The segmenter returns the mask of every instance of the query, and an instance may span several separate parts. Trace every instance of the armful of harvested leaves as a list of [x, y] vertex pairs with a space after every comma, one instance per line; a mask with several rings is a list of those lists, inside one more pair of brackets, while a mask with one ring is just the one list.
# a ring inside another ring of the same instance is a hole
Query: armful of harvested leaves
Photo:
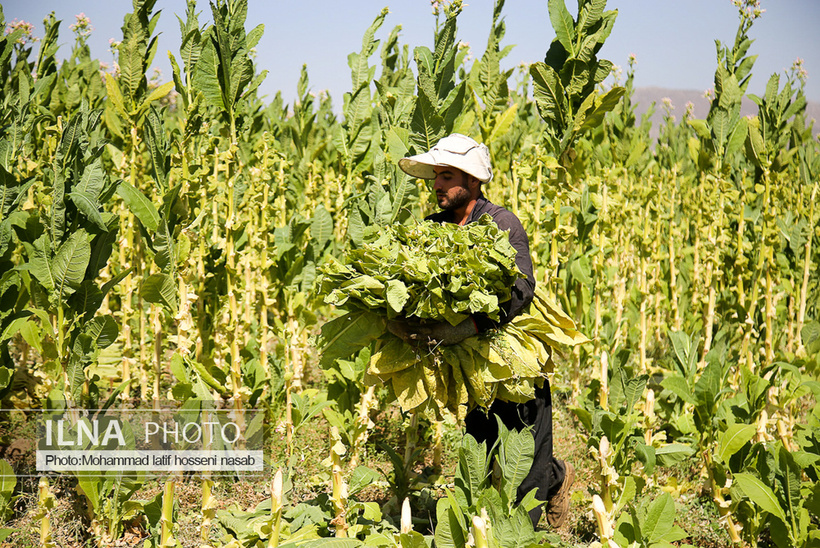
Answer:
[[464, 227], [427, 221], [411, 226], [398, 225], [369, 229], [363, 246], [346, 254], [345, 264], [333, 260], [324, 266], [317, 284], [327, 303], [346, 308], [348, 313], [325, 324], [317, 342], [322, 351], [323, 367], [354, 354], [366, 346], [375, 346], [365, 382], [381, 382], [390, 388], [404, 411], [431, 411], [439, 417], [445, 407], [462, 419], [472, 406], [488, 407], [495, 398], [517, 402], [530, 400], [552, 367], [552, 352], [559, 344], [576, 345], [588, 340], [576, 330], [574, 322], [539, 289], [528, 314], [522, 314], [498, 329], [463, 338], [457, 344], [433, 346], [410, 344], [387, 329], [390, 320], [430, 323], [447, 322], [452, 326], [458, 326], [472, 314], [484, 314], [498, 320], [498, 304], [510, 298], [510, 287], [521, 274], [515, 263], [516, 250], [509, 244], [507, 233], [500, 230], [487, 215]]

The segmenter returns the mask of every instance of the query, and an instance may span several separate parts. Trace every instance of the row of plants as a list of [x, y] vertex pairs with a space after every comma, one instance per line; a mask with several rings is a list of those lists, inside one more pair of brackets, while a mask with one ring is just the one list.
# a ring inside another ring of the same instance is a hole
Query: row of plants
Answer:
[[[666, 103], [658, 139], [650, 138], [650, 112], [638, 119], [633, 98], [634, 60], [622, 80], [612, 62], [596, 57], [618, 18], [603, 0], [580, 0], [574, 15], [561, 0], [547, 2], [554, 37], [542, 62], [507, 70], [503, 0], [496, 0], [486, 50], [470, 64], [470, 48], [457, 40], [461, 1], [435, 2], [433, 43], [412, 48], [400, 42], [400, 26], [378, 39], [389, 13], [384, 9], [364, 32], [361, 50], [348, 56], [352, 87], [340, 100], [311, 93], [307, 67], [303, 69], [294, 103], [260, 97], [253, 51], [265, 27], [247, 28], [247, 0], [216, 0], [205, 23], [193, 0], [179, 17], [180, 49], [170, 54], [172, 82], [149, 79], [156, 50], [156, 0], [136, 0], [124, 19], [113, 72], [90, 54], [87, 20], [77, 20], [71, 56], [58, 63], [61, 22], [49, 15], [39, 43], [18, 23], [0, 38], [0, 395], [4, 406], [31, 420], [31, 409], [95, 409], [176, 406], [203, 411], [214, 402], [241, 415], [255, 408], [268, 414], [271, 475], [270, 498], [255, 508], [218, 509], [214, 476], [202, 475], [199, 537], [206, 546], [246, 546], [323, 543], [394, 546], [522, 546], [562, 540], [532, 528], [525, 514], [536, 501], [512, 497], [533, 454], [529, 433], [506, 432], [491, 453], [459, 434], [457, 405], [467, 402], [467, 379], [448, 413], [446, 398], [425, 415], [391, 384], [374, 383], [384, 325], [366, 314], [344, 325], [337, 305], [362, 294], [355, 284], [320, 287], [352, 257], [367, 257], [378, 238], [409, 232], [436, 207], [424, 182], [408, 178], [396, 165], [398, 158], [425, 151], [452, 131], [472, 135], [489, 146], [496, 174], [484, 193], [519, 216], [529, 234], [537, 284], [555, 325], [573, 326], [591, 340], [553, 355], [553, 389], [565, 395], [582, 434], [594, 479], [574, 504], [594, 517], [595, 540], [607, 546], [662, 545], [692, 538], [676, 509], [688, 494], [711, 500], [731, 543], [813, 546], [818, 542], [818, 376], [820, 348], [817, 259], [818, 140], [806, 119], [801, 67], [771, 77], [761, 97], [746, 93], [755, 60], [751, 30], [761, 10], [741, 1], [734, 42], [717, 42], [715, 82], [707, 118], [677, 117]], [[140, 494], [154, 483], [143, 475], [110, 473], [95, 478], [79, 475], [59, 479], [79, 500], [83, 539], [107, 546], [134, 528], [153, 546], [178, 546], [174, 486], [194, 478], [170, 478], [151, 499]], [[53, 479], [27, 485], [4, 464], [0, 490], [3, 519], [37, 523], [40, 546], [55, 544]], [[301, 438], [316, 428], [324, 429], [325, 470], [315, 482], [303, 474]], [[405, 449], [376, 444], [371, 435], [399, 399]], [[390, 490], [392, 503], [381, 505], [361, 494], [373, 483]], [[381, 305], [398, 314], [403, 294], [396, 284]], [[744, 96], [758, 105], [755, 117], [739, 116]], [[308, 484], [312, 495], [303, 501], [286, 499]], [[13, 461], [22, 480], [31, 463]], [[27, 488], [40, 502], [23, 504]]]

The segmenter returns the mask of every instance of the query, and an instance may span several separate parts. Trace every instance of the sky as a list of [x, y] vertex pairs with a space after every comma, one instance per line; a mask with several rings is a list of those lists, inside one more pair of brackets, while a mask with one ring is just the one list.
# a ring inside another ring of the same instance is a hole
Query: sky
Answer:
[[[422, 44], [432, 48], [435, 23], [429, 0], [250, 0], [247, 31], [262, 22], [266, 30], [257, 48], [256, 66], [269, 72], [259, 91], [270, 99], [280, 89], [287, 103], [293, 102], [302, 65], [306, 63], [312, 92], [330, 91], [336, 109], [341, 108], [343, 92], [350, 91], [350, 71], [346, 61], [349, 53], [360, 50], [363, 33], [385, 5], [391, 11], [376, 37], [385, 40], [394, 26], [401, 25], [400, 43], [413, 48]], [[704, 91], [712, 88], [716, 63], [715, 40], [733, 44], [738, 24], [737, 10], [730, 0], [609, 0], [606, 8], [619, 10], [612, 34], [598, 55], [626, 69], [630, 53], [637, 59], [635, 86]], [[805, 91], [809, 101], [820, 101], [820, 0], [762, 0], [763, 16], [755, 22], [749, 35], [755, 40], [749, 53], [758, 56], [748, 92], [761, 95], [772, 73], [784, 74], [798, 57], [802, 58], [808, 75]], [[93, 56], [109, 64], [115, 58], [109, 50], [109, 38], [120, 39], [123, 16], [132, 9], [130, 0], [0, 0], [7, 23], [17, 19], [34, 23], [36, 36], [43, 36], [42, 19], [52, 10], [62, 22], [60, 33], [61, 57], [69, 56], [73, 38], [68, 27], [82, 11], [89, 17], [94, 30], [89, 41]], [[503, 63], [506, 68], [542, 60], [554, 36], [547, 9], [547, 0], [507, 0], [503, 13], [508, 31], [502, 45], [516, 45]], [[171, 79], [168, 50], [178, 57], [181, 37], [176, 15], [185, 18], [186, 0], [157, 0], [156, 8], [162, 11], [157, 29], [161, 34], [154, 64], [163, 72], [163, 82]], [[492, 21], [493, 0], [469, 0], [459, 20], [458, 39], [469, 44], [475, 57], [482, 56]], [[210, 6], [199, 0], [200, 24], [210, 21]], [[576, 12], [576, 2], [565, 0], [571, 12]], [[379, 65], [378, 53], [371, 59], [371, 64]]]

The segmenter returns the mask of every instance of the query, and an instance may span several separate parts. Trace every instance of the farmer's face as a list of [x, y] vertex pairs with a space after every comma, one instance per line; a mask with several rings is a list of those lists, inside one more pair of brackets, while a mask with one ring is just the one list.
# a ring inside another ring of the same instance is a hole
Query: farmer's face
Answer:
[[439, 207], [445, 210], [455, 210], [467, 205], [472, 198], [472, 194], [469, 182], [469, 176], [464, 172], [458, 169], [447, 166], [436, 166], [434, 169], [436, 175], [433, 187]]

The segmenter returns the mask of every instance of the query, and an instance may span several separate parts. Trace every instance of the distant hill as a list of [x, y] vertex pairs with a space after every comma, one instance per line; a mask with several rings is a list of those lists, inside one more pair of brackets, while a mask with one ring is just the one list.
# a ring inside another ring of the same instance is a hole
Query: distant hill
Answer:
[[[639, 117], [646, 112], [650, 105], [655, 101], [655, 111], [652, 117], [652, 130], [651, 134], [653, 138], [657, 137], [658, 128], [662, 121], [663, 111], [662, 100], [667, 97], [671, 100], [674, 107], [673, 113], [679, 121], [685, 112], [686, 104], [691, 101], [694, 106], [694, 118], [699, 119], [705, 118], [708, 113], [709, 101], [703, 95], [703, 91], [670, 89], [655, 87], [644, 87], [634, 89], [633, 101], [637, 103], [636, 112]], [[815, 120], [815, 130], [819, 129], [817, 120], [820, 120], [820, 102], [807, 101], [807, 118]], [[741, 107], [741, 115], [757, 115], [757, 106], [752, 101], [744, 97]]]

